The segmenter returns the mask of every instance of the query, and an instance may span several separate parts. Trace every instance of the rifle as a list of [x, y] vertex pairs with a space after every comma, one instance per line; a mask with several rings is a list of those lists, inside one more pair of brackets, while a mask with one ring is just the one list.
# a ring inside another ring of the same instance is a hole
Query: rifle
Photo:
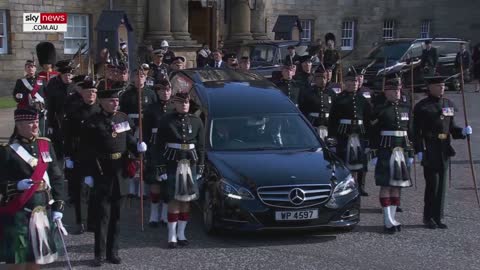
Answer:
[[[143, 165], [144, 161], [143, 156], [144, 158], [143, 153], [140, 153], [139, 163], [140, 186], [139, 191], [140, 189], [140, 203], [141, 225], [141, 230], [144, 231], [144, 218], [143, 195], [143, 182], [144, 176]], [[138, 141], [141, 142], [143, 141], [143, 124], [142, 126], [143, 121], [142, 120], [143, 117], [142, 110], [143, 90], [144, 89], [139, 86], [137, 97], [138, 96], [137, 102], [138, 100], [138, 111], [139, 117], [138, 122], [139, 136]], [[140, 74], [144, 72], [140, 59], [138, 59], [139, 67], [137, 71], [137, 75], [140, 83]]]
[[[411, 59], [410, 68], [411, 89], [411, 111], [413, 112], [414, 105], [415, 105], [415, 101], [414, 82], [414, 66], [413, 59]], [[416, 174], [417, 170], [416, 169], [416, 159], [414, 154], [413, 158], [413, 162], [414, 178], [414, 184], [416, 190], [417, 188], [417, 181]], [[412, 119], [409, 121], [413, 121], [413, 114], [414, 113], [411, 113], [411, 117]]]
[[[476, 181], [475, 169], [473, 163], [471, 147], [471, 140], [470, 135], [467, 135], [467, 143], [470, 165], [475, 192], [478, 206], [480, 207], [480, 200], [477, 186]], [[460, 63], [461, 89], [463, 105], [464, 118], [465, 122], [465, 126], [468, 126], [468, 120], [464, 90], [464, 79], [463, 60], [461, 56], [460, 59]]]

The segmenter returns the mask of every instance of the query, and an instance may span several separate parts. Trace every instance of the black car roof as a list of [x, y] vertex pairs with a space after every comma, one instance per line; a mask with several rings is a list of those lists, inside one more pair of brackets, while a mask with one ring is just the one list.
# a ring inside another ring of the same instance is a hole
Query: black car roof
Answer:
[[[257, 114], [272, 113], [298, 113], [296, 106], [280, 91], [269, 81], [262, 77], [252, 72], [239, 72], [231, 70], [207, 69], [193, 69], [189, 70], [182, 70], [181, 73], [187, 76], [194, 81], [197, 92], [204, 106], [206, 106], [209, 114], [211, 118], [219, 118], [235, 116], [245, 116]], [[222, 79], [216, 80], [206, 80], [205, 78], [222, 75]]]
[[462, 39], [456, 38], [396, 38], [398, 39], [385, 40], [379, 43], [380, 44], [400, 43], [416, 43], [423, 42], [427, 40], [431, 40], [433, 42], [437, 41], [448, 42], [469, 42], [467, 41]]

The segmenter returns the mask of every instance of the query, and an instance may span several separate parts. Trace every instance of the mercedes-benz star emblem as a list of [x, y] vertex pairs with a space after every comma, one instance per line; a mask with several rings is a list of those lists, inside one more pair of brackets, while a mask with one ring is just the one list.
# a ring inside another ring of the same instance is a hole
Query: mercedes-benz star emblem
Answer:
[[305, 200], [305, 193], [302, 189], [298, 188], [295, 188], [291, 190], [289, 194], [289, 198], [292, 204], [297, 205], [298, 205], [302, 204]]

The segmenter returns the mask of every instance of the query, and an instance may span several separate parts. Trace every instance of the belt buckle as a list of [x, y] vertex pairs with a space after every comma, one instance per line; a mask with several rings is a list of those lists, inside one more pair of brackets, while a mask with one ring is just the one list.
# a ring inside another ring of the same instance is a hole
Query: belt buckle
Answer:
[[443, 140], [447, 139], [447, 134], [441, 133], [439, 134], [438, 135], [438, 139]]
[[111, 158], [112, 160], [116, 160], [120, 158], [121, 157], [121, 153], [113, 153], [112, 155], [111, 153]]
[[358, 125], [358, 120], [351, 120], [352, 125]]
[[187, 144], [181, 144], [180, 147], [182, 150], [189, 150], [189, 145]]

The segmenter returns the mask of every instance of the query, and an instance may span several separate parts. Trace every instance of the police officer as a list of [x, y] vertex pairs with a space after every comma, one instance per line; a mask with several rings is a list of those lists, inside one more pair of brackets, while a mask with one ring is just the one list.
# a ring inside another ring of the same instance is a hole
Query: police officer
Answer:
[[17, 104], [17, 108], [35, 107], [39, 112], [40, 134], [43, 135], [47, 134], [45, 129], [46, 121], [45, 117], [46, 112], [45, 97], [45, 90], [46, 80], [45, 80], [35, 75], [36, 69], [36, 63], [32, 60], [27, 60], [25, 64], [25, 77], [17, 80], [13, 92], [13, 96]]
[[158, 49], [154, 51], [153, 50], [154, 55], [154, 59], [152, 63], [150, 63], [150, 67], [152, 75], [155, 81], [156, 80], [160, 80], [168, 77], [169, 66], [165, 63], [163, 62], [164, 54], [163, 50], [162, 49]]
[[72, 82], [73, 75], [72, 73], [73, 69], [70, 65], [70, 60], [62, 60], [56, 63], [57, 70], [61, 73], [50, 80], [47, 86], [46, 93], [47, 114], [48, 124], [47, 134], [55, 147], [56, 155], [61, 167], [63, 168], [64, 164], [63, 126], [64, 110], [64, 106], [67, 95], [68, 97], [69, 86]]
[[126, 166], [129, 152], [137, 154], [145, 152], [148, 148], [144, 142], [137, 142], [134, 136], [134, 125], [127, 115], [118, 111], [120, 89], [105, 90], [100, 88], [97, 94], [101, 108], [100, 112], [92, 116], [85, 122], [82, 134], [80, 138], [81, 146], [80, 162], [85, 176], [84, 183], [92, 188], [94, 193], [94, 202], [96, 207], [95, 230], [94, 266], [101, 266], [106, 252], [106, 260], [114, 264], [120, 264], [121, 260], [118, 254], [118, 244], [120, 210], [124, 196], [128, 193], [128, 184], [126, 174]]
[[447, 174], [450, 157], [455, 156], [455, 151], [451, 145], [451, 139], [465, 139], [468, 135], [472, 134], [472, 128], [468, 126], [462, 129], [456, 125], [454, 120], [455, 110], [455, 106], [453, 102], [443, 96], [445, 88], [445, 77], [436, 76], [426, 78], [428, 85], [428, 96], [416, 104], [414, 108], [414, 135], [415, 150], [418, 159], [424, 168], [424, 175], [426, 183], [425, 191], [423, 219], [424, 223], [427, 228], [433, 229], [437, 228], [446, 229], [447, 225], [442, 222], [447, 184]]
[[[174, 106], [170, 99], [172, 93], [171, 84], [166, 78], [155, 83], [154, 88], [159, 99], [158, 103], [151, 104], [146, 108], [145, 113], [143, 127], [143, 133], [149, 149], [152, 149], [146, 153], [146, 176], [145, 180], [150, 186], [150, 197], [151, 203], [149, 225], [152, 227], [157, 227], [160, 221], [165, 224], [167, 223], [167, 203], [162, 193], [166, 187], [165, 182], [158, 182], [156, 176], [156, 171], [152, 161], [153, 155], [151, 152], [156, 149], [158, 129], [158, 123], [164, 115], [174, 111]], [[160, 204], [163, 199], [160, 218], [159, 217]]]
[[412, 186], [409, 169], [413, 163], [413, 146], [410, 140], [413, 136], [411, 113], [411, 105], [401, 101], [400, 79], [391, 79], [386, 81], [384, 91], [382, 94], [385, 97], [383, 102], [376, 105], [373, 112], [370, 136], [371, 147], [376, 156], [371, 161], [375, 166], [375, 177], [376, 185], [380, 187], [380, 191], [379, 196], [384, 216], [384, 232], [391, 234], [401, 230], [401, 224], [396, 220], [395, 215], [400, 204], [400, 189]]
[[63, 228], [61, 224], [63, 205], [63, 186], [64, 180], [62, 171], [59, 167], [53, 147], [48, 138], [39, 137], [39, 116], [37, 110], [33, 108], [15, 109], [14, 115], [15, 121], [15, 132], [8, 144], [0, 146], [0, 195], [0, 225], [3, 229], [0, 236], [0, 261], [9, 264], [15, 264], [12, 269], [39, 269], [39, 264], [48, 264], [54, 262], [58, 256], [53, 236], [54, 223]]
[[328, 136], [328, 130], [327, 128], [330, 109], [334, 99], [335, 99], [336, 95], [331, 89], [326, 89], [327, 79], [327, 73], [323, 65], [320, 65], [316, 70], [314, 75], [314, 84], [311, 88], [305, 95], [301, 103], [299, 103], [299, 108], [302, 112], [317, 130], [321, 138], [324, 139]]
[[[358, 93], [358, 83], [355, 72], [349, 72], [345, 78], [345, 90], [337, 96], [332, 105], [330, 112], [328, 131], [328, 136], [337, 140], [337, 145], [336, 150], [339, 157], [343, 159], [347, 167], [354, 173], [363, 172], [366, 158], [365, 149], [368, 145], [368, 141], [366, 137], [370, 125], [371, 107], [367, 100], [363, 96]], [[364, 183], [360, 182], [362, 178], [355, 177], [360, 186], [363, 190]]]
[[294, 76], [296, 72], [296, 66], [291, 62], [287, 61], [282, 67], [281, 74], [281, 79], [275, 84], [286, 96], [290, 98], [293, 103], [298, 106], [299, 102], [299, 96], [301, 87], [299, 83], [295, 79], [294, 81]]
[[[65, 142], [65, 163], [66, 171], [70, 171], [69, 176], [69, 185], [68, 185], [70, 200], [73, 203], [75, 211], [75, 221], [77, 226], [72, 233], [79, 234], [84, 232], [83, 220], [81, 208], [82, 208], [81, 202], [83, 178], [84, 166], [81, 161], [82, 157], [78, 155], [82, 153], [80, 150], [81, 145], [80, 138], [85, 121], [94, 115], [100, 112], [100, 108], [97, 103], [97, 91], [94, 80], [87, 78], [78, 84], [79, 89], [78, 92], [81, 99], [81, 103], [74, 103], [66, 108], [66, 115], [64, 120]], [[91, 216], [92, 207], [89, 201], [89, 216]], [[92, 220], [87, 221], [92, 222]]]
[[182, 56], [175, 56], [170, 66], [170, 74], [172, 71], [181, 70], [182, 70], [186, 68], [186, 58]]
[[189, 219], [190, 205], [190, 201], [196, 200], [199, 195], [196, 180], [203, 174], [205, 153], [204, 146], [204, 129], [203, 124], [200, 118], [194, 115], [188, 113], [190, 108], [190, 98], [188, 93], [177, 92], [174, 97], [175, 112], [169, 114], [164, 116], [158, 126], [157, 147], [153, 153], [156, 154], [157, 177], [158, 181], [167, 180], [168, 220], [168, 244], [169, 248], [174, 248], [178, 245], [184, 246], [189, 244], [185, 235], [185, 229]]
[[[121, 94], [120, 99], [120, 111], [128, 115], [129, 118], [132, 119], [133, 123], [132, 129], [134, 130], [135, 137], [138, 138], [138, 125], [139, 119], [138, 94], [141, 90], [142, 96], [141, 98], [142, 102], [142, 107], [143, 113], [150, 104], [157, 103], [157, 97], [154, 91], [150, 87], [146, 87], [145, 83], [146, 77], [144, 73], [140, 70], [136, 70], [133, 74], [134, 78], [134, 83], [129, 85], [125, 91]], [[137, 193], [137, 181], [136, 177], [132, 177], [129, 181], [129, 197], [134, 198]]]
[[427, 40], [423, 43], [425, 44], [425, 49], [423, 49], [421, 57], [421, 62], [420, 64], [423, 69], [425, 77], [431, 76], [435, 76], [433, 75], [436, 74], [436, 68], [438, 60], [437, 48], [432, 47], [432, 42], [431, 40]]
[[232, 69], [238, 69], [238, 62], [237, 55], [234, 53], [229, 53], [226, 55], [227, 67], [227, 68]]
[[161, 43], [161, 50], [163, 51], [164, 57], [163, 62], [168, 65], [172, 64], [173, 61], [175, 57], [175, 53], [171, 50], [169, 50], [169, 43], [165, 40], [164, 39]]

